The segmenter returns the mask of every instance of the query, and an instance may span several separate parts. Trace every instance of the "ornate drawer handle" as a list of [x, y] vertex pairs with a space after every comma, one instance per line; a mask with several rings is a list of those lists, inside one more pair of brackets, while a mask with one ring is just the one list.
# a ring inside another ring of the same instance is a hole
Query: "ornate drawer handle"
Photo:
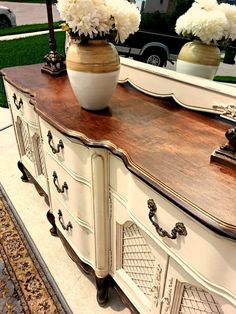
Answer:
[[149, 218], [152, 223], [156, 229], [157, 233], [162, 237], [167, 237], [172, 239], [176, 239], [177, 238], [177, 234], [184, 236], [188, 235], [187, 234], [187, 231], [183, 223], [179, 222], [176, 223], [174, 228], [171, 230], [171, 234], [170, 234], [165, 230], [162, 229], [157, 222], [153, 220], [153, 216], [154, 217], [157, 210], [156, 204], [155, 203], [153, 199], [149, 199], [147, 203], [148, 203], [149, 213]]
[[68, 186], [66, 182], [64, 182], [61, 188], [60, 188], [58, 184], [57, 185], [58, 177], [56, 171], [53, 171], [53, 182], [56, 188], [58, 193], [64, 193], [65, 190], [68, 190]]
[[47, 138], [48, 136], [48, 143], [51, 148], [52, 152], [55, 154], [60, 152], [60, 149], [63, 149], [64, 147], [63, 141], [60, 138], [59, 143], [58, 145], [57, 143], [57, 148], [54, 147], [51, 142], [53, 141], [53, 137], [51, 131], [48, 131]]
[[58, 213], [59, 221], [63, 229], [69, 231], [69, 229], [72, 229], [73, 227], [70, 221], [69, 221], [67, 225], [65, 225], [62, 212], [59, 208]]
[[13, 100], [15, 105], [18, 110], [22, 107], [23, 107], [23, 101], [21, 97], [18, 103], [17, 102], [17, 97], [15, 93], [13, 95]]

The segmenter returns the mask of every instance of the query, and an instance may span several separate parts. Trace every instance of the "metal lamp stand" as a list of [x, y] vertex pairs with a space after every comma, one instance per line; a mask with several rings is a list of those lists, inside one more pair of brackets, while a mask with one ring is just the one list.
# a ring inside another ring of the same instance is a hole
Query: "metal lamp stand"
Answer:
[[56, 43], [54, 31], [53, 20], [52, 9], [52, 5], [51, 0], [46, 0], [47, 12], [48, 19], [49, 33], [49, 42], [50, 52], [44, 57], [44, 61], [46, 62], [41, 69], [42, 72], [45, 72], [56, 76], [66, 72], [66, 67], [64, 62], [65, 60], [64, 56], [60, 55], [56, 50]]

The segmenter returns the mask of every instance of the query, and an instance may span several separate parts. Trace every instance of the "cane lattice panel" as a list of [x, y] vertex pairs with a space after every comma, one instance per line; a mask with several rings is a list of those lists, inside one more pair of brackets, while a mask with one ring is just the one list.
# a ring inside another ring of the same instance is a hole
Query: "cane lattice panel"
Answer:
[[200, 288], [184, 283], [180, 283], [178, 280], [176, 284], [178, 289], [175, 289], [174, 304], [177, 304], [172, 309], [171, 314], [187, 314], [185, 313], [192, 314], [223, 314], [223, 312], [220, 307], [220, 306], [214, 298], [210, 293]]
[[153, 281], [155, 270], [155, 259], [148, 244], [147, 244], [145, 239], [142, 235], [139, 229], [136, 224], [132, 224], [128, 226], [123, 226], [122, 239], [122, 267], [128, 275], [143, 292], [151, 300], [152, 293]]
[[46, 175], [46, 169], [43, 152], [41, 140], [40, 136], [37, 134], [36, 133], [33, 137], [33, 142], [35, 155], [36, 163], [38, 174], [38, 175], [43, 174], [45, 177]]
[[22, 120], [18, 117], [17, 120], [16, 124], [18, 136], [20, 144], [21, 153], [22, 155], [26, 155], [32, 162], [33, 160], [32, 152], [31, 150], [29, 132], [27, 127], [28, 126], [24, 124]]

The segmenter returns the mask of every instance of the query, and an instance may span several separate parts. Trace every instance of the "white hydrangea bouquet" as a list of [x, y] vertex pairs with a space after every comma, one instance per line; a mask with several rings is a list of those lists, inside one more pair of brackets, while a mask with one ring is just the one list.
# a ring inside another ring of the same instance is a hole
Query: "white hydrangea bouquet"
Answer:
[[58, 0], [57, 5], [58, 10], [62, 19], [65, 23], [63, 28], [68, 31], [72, 35], [76, 35], [82, 38], [90, 38], [103, 37], [111, 34], [115, 34], [115, 41], [124, 42], [129, 35], [137, 31], [139, 27], [141, 16], [139, 11], [135, 4], [130, 3], [126, 0]]
[[224, 3], [218, 4], [216, 0], [195, 0], [190, 9], [186, 13], [182, 15], [177, 19], [176, 24], [175, 30], [177, 34], [190, 38], [192, 40], [197, 39], [206, 44], [224, 44], [232, 40], [236, 40], [236, 6]]

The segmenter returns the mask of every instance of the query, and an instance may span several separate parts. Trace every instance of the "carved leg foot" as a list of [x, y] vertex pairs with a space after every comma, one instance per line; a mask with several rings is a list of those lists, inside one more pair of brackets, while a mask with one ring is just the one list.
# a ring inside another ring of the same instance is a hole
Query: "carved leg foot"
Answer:
[[22, 163], [23, 162], [18, 161], [17, 165], [19, 169], [22, 173], [21, 180], [24, 182], [28, 182], [29, 180], [26, 174], [24, 166]]
[[109, 280], [108, 276], [104, 278], [100, 278], [96, 277], [96, 281], [97, 295], [97, 301], [100, 306], [105, 306], [108, 300], [108, 294]]
[[57, 231], [56, 225], [55, 223], [55, 219], [54, 215], [50, 212], [50, 209], [47, 213], [47, 218], [50, 223], [52, 226], [52, 228], [50, 230], [51, 235], [54, 236], [58, 236]]

